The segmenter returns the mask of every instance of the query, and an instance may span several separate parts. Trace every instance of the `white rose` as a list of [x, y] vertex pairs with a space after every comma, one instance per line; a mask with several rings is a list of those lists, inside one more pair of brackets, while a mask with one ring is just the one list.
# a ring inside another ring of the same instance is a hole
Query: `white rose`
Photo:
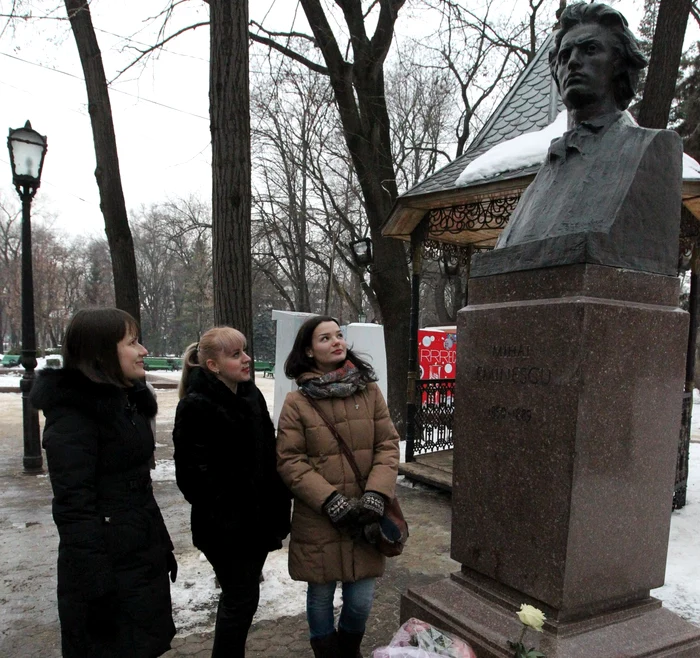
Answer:
[[522, 604], [519, 611], [516, 613], [520, 620], [523, 624], [530, 627], [539, 632], [543, 632], [543, 625], [546, 618], [542, 611], [528, 604]]

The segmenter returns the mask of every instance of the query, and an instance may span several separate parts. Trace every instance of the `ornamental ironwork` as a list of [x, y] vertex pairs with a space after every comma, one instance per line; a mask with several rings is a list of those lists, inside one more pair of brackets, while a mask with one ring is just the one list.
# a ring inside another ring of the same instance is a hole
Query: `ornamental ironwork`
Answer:
[[421, 380], [416, 383], [417, 389], [417, 402], [414, 418], [415, 433], [413, 446], [407, 446], [407, 452], [411, 451], [413, 456], [437, 451], [450, 449], [454, 448], [452, 436], [454, 391], [455, 379], [436, 379], [434, 380]]
[[505, 226], [520, 199], [519, 193], [508, 196], [482, 200], [471, 203], [442, 208], [431, 209], [427, 214], [428, 226], [428, 232], [433, 238], [446, 233], [457, 234], [467, 231], [486, 229], [499, 229]]
[[457, 245], [450, 243], [444, 243], [429, 239], [423, 241], [423, 257], [427, 259], [439, 261], [448, 258], [454, 260], [460, 265], [465, 265], [469, 262], [471, 255], [477, 251], [481, 251], [481, 249], [470, 248], [470, 246], [461, 245]]

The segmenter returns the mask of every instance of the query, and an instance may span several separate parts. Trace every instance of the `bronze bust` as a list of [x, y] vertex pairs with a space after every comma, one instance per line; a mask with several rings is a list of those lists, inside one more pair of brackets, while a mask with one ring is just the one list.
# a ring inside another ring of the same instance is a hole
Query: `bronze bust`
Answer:
[[569, 125], [574, 127], [551, 144], [546, 161], [520, 201], [492, 252], [474, 256], [472, 277], [577, 263], [592, 263], [668, 275], [676, 275], [680, 216], [682, 173], [682, 141], [674, 131], [641, 129], [625, 110], [633, 98], [640, 72], [647, 64], [623, 15], [604, 3], [578, 3], [565, 8], [549, 59], [551, 71], [569, 114]]

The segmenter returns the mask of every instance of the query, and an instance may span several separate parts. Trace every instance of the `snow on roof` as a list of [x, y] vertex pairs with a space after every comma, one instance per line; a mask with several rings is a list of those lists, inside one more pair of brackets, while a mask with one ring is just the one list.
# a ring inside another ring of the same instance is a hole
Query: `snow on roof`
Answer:
[[471, 162], [467, 166], [456, 179], [455, 186], [460, 187], [476, 181], [488, 178], [517, 169], [541, 164], [544, 160], [552, 140], [558, 138], [567, 130], [567, 111], [561, 111], [553, 123], [538, 131], [523, 134], [497, 144]]
[[700, 163], [684, 152], [683, 161], [683, 180], [700, 180]]
[[[524, 134], [499, 143], [469, 163], [455, 181], [455, 187], [461, 187], [477, 181], [494, 177], [504, 173], [536, 165], [541, 165], [544, 161], [552, 140], [559, 138], [567, 130], [567, 114], [564, 109], [557, 117], [553, 123], [538, 131]], [[700, 164], [687, 154], [683, 154], [683, 180], [690, 180], [700, 179]]]

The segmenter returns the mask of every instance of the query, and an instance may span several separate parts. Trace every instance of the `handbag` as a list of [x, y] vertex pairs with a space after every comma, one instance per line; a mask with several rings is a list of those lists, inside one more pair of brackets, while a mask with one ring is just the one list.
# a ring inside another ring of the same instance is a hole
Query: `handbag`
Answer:
[[[401, 554], [409, 535], [408, 525], [396, 495], [386, 503], [384, 509], [384, 514], [378, 525], [378, 532], [374, 533], [375, 537], [373, 543], [380, 553], [387, 557], [393, 557]], [[345, 457], [352, 469], [360, 489], [364, 492], [364, 486], [362, 476], [352, 451], [335, 427], [322, 411], [313, 398], [306, 398], [327, 426], [337, 441], [341, 452]]]

